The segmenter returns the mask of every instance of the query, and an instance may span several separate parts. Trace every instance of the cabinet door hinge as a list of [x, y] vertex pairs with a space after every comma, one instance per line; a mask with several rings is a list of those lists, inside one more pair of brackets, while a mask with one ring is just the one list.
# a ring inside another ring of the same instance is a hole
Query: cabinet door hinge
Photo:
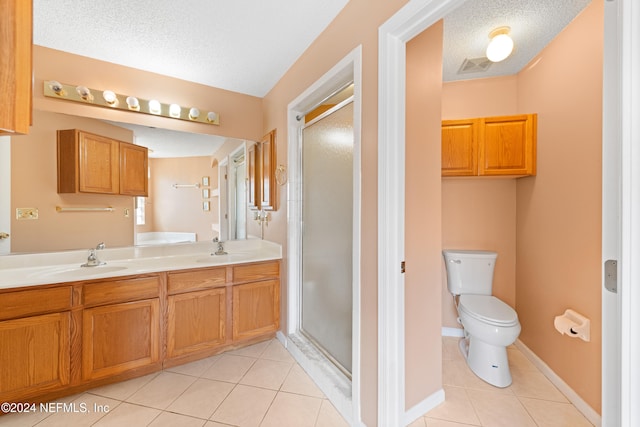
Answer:
[[405, 272], [405, 261], [402, 261], [401, 264], [401, 273], [404, 274]]

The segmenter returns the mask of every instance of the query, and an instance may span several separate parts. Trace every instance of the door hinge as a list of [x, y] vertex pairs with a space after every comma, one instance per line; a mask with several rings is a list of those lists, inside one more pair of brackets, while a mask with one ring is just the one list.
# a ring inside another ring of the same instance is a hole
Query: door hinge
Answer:
[[405, 261], [402, 261], [401, 264], [401, 274], [404, 274], [405, 272]]
[[617, 293], [617, 260], [607, 260], [604, 265], [604, 282], [605, 288], [609, 291], [613, 293]]

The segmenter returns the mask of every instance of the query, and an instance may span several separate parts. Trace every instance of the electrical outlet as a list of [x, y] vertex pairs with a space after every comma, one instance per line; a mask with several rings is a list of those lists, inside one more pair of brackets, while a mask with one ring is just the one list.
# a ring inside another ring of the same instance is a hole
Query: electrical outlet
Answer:
[[16, 219], [19, 220], [37, 220], [38, 218], [38, 209], [36, 208], [17, 208], [16, 211]]

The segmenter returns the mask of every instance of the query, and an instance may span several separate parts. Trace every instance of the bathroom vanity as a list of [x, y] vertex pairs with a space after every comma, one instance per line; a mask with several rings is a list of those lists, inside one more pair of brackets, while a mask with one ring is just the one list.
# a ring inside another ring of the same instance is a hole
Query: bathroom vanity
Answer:
[[[97, 251], [105, 266], [80, 268], [87, 251], [52, 254], [47, 259], [63, 263], [43, 265], [43, 255], [17, 255], [1, 259], [0, 269], [3, 279], [0, 285], [0, 401], [19, 402], [36, 402], [74, 393], [93, 387], [142, 375], [273, 337], [279, 328], [281, 249], [276, 243], [258, 241], [228, 242], [227, 255], [213, 256], [212, 243], [200, 243]], [[64, 264], [72, 258], [78, 262]]]

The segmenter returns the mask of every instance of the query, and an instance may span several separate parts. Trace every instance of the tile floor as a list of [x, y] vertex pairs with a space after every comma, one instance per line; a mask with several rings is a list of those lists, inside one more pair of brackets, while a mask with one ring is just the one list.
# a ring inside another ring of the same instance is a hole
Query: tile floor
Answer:
[[489, 385], [478, 378], [468, 367], [458, 348], [458, 338], [443, 337], [443, 381], [446, 398], [445, 402], [427, 413], [426, 416], [412, 423], [410, 427], [465, 427], [472, 426], [495, 427], [591, 427], [593, 426], [515, 346], [508, 347], [508, 356], [513, 382], [511, 386], [501, 389]]
[[[26, 414], [12, 414], [0, 417], [0, 426], [97, 426], [208, 427], [243, 426], [278, 427], [342, 427], [347, 425], [333, 406], [277, 340], [272, 340], [120, 383], [97, 388], [59, 400], [50, 413], [38, 411]], [[514, 347], [508, 348], [514, 383], [506, 389], [497, 389], [482, 382], [469, 370], [457, 348], [457, 338], [443, 338], [443, 380], [447, 400], [409, 427], [462, 427], [466, 426], [509, 427], [587, 427], [592, 426], [543, 375]]]

